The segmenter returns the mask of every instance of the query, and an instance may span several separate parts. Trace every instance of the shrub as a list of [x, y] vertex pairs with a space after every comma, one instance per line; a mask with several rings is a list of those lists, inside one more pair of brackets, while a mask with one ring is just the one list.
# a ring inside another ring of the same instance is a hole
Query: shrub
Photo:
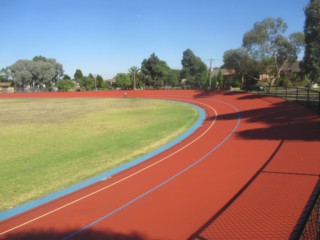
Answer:
[[66, 80], [62, 80], [58, 81], [57, 86], [57, 88], [61, 91], [68, 91], [75, 88], [75, 84], [72, 80], [68, 79], [64, 79]]

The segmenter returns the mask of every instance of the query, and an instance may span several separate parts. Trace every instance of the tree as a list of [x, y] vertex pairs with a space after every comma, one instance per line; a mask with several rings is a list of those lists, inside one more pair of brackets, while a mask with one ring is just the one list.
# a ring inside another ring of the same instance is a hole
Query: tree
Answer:
[[240, 79], [241, 83], [241, 85], [245, 85], [245, 81], [249, 82], [253, 80], [260, 80], [258, 79], [259, 73], [259, 66], [258, 62], [251, 57], [248, 52], [245, 48], [239, 48], [237, 49], [231, 49], [225, 52], [223, 58], [224, 63], [223, 68], [232, 69], [235, 71], [236, 75], [238, 75]]
[[132, 87], [132, 82], [131, 84], [130, 76], [128, 74], [122, 73], [118, 73], [115, 78], [116, 80], [116, 81], [115, 85], [120, 88], [123, 89], [130, 89], [128, 88]]
[[11, 75], [14, 82], [16, 84], [19, 86], [30, 86], [30, 85], [32, 82], [32, 75], [30, 71], [27, 69], [29, 68], [28, 65], [29, 61], [27, 60], [18, 60], [18, 61], [9, 67], [10, 75]]
[[96, 89], [96, 80], [94, 76], [92, 75], [94, 74], [89, 73], [88, 77], [84, 77], [85, 89], [89, 91]]
[[301, 42], [299, 42], [303, 35], [302, 33], [295, 33], [288, 38], [283, 35], [287, 29], [287, 24], [280, 18], [267, 18], [262, 21], [255, 23], [253, 28], [248, 32], [244, 34], [243, 41], [243, 47], [247, 49], [250, 55], [255, 61], [259, 62], [260, 68], [261, 71], [269, 76], [269, 86], [272, 86], [276, 79], [278, 79], [283, 68], [288, 62], [293, 62], [297, 60], [297, 57], [302, 46], [300, 46]]
[[76, 70], [74, 74], [74, 81], [78, 83], [80, 88], [81, 89], [79, 90], [86, 89], [86, 81], [84, 76], [81, 70], [80, 69], [76, 69]]
[[8, 75], [14, 82], [16, 84], [20, 86], [41, 87], [45, 86], [48, 87], [59, 78], [63, 75], [63, 69], [61, 64], [57, 63], [55, 59], [47, 59], [43, 57], [36, 57], [32, 60], [19, 60], [15, 63], [6, 69]]
[[137, 66], [133, 66], [129, 69], [129, 73], [131, 77], [133, 85], [133, 89], [135, 90], [137, 85], [138, 75], [138, 74], [140, 70]]
[[68, 91], [75, 88], [75, 86], [74, 82], [70, 79], [67, 78], [59, 81], [58, 81], [57, 85], [56, 85], [59, 90], [62, 91]]
[[220, 68], [217, 76], [217, 80], [216, 78], [217, 82], [217, 87], [219, 88], [224, 87], [224, 80], [221, 69]]
[[69, 75], [65, 74], [62, 79], [65, 80], [69, 79], [70, 81], [71, 79], [71, 77]]
[[173, 86], [179, 86], [180, 84], [180, 70], [172, 69], [168, 72], [165, 82], [165, 85], [171, 86], [175, 87]]
[[55, 69], [55, 66], [54, 66], [50, 63], [46, 61], [32, 61], [28, 63], [29, 69], [32, 75], [32, 85], [35, 86], [39, 86], [44, 84], [48, 84], [51, 81], [56, 81], [57, 77]]
[[218, 83], [217, 76], [218, 75], [214, 75], [212, 78], [211, 89], [213, 89], [217, 88]]
[[44, 62], [49, 63], [53, 66], [55, 71], [55, 75], [52, 80], [55, 82], [60, 78], [58, 77], [62, 77], [64, 72], [62, 64], [58, 63], [55, 59], [51, 58], [46, 58], [40, 55], [39, 56], [35, 56], [33, 59], [34, 62]]
[[11, 71], [9, 67], [5, 67], [7, 68], [2, 68], [0, 72], [1, 75], [0, 75], [2, 79], [2, 81], [7, 81], [12, 80]]
[[306, 43], [305, 52], [302, 68], [304, 73], [308, 75], [312, 82], [319, 82], [320, 80], [320, 22], [320, 0], [310, 0], [309, 4], [305, 7], [305, 13], [306, 17], [304, 29], [305, 39], [305, 45]]
[[74, 77], [75, 81], [79, 82], [80, 80], [84, 78], [84, 76], [81, 70], [79, 69], [77, 69], [74, 75]]
[[96, 77], [96, 82], [97, 88], [104, 88], [103, 84], [103, 80], [102, 76], [98, 75]]
[[144, 59], [141, 65], [141, 71], [144, 76], [144, 80], [146, 85], [150, 86], [154, 86], [156, 88], [163, 86], [165, 77], [170, 69], [165, 61], [160, 60], [154, 53], [147, 59]]
[[1, 68], [0, 75], [0, 82], [5, 82], [9, 81], [10, 73], [10, 72], [9, 68], [3, 68], [2, 70]]
[[36, 56], [31, 60], [36, 61], [44, 61], [44, 62], [48, 60], [44, 57], [40, 55], [38, 56]]
[[187, 83], [193, 88], [201, 88], [205, 86], [208, 78], [208, 70], [206, 64], [189, 49], [188, 49], [183, 52], [183, 57], [181, 62], [182, 66], [181, 74], [181, 78], [186, 79], [187, 79]]

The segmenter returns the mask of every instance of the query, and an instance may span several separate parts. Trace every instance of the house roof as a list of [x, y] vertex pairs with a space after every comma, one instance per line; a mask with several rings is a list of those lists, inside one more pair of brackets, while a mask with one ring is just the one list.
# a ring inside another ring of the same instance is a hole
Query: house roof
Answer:
[[297, 73], [301, 72], [300, 63], [301, 62], [294, 62], [292, 63], [287, 63], [284, 67], [282, 71], [288, 73]]
[[11, 83], [9, 82], [0, 82], [0, 87], [10, 87], [11, 85]]
[[213, 71], [213, 76], [217, 76], [218, 75], [220, 70], [221, 70], [222, 75], [225, 76], [231, 75], [235, 74], [235, 70], [233, 69], [223, 69], [215, 68]]
[[116, 79], [115, 78], [111, 79], [105, 80], [105, 82], [113, 83], [116, 82]]

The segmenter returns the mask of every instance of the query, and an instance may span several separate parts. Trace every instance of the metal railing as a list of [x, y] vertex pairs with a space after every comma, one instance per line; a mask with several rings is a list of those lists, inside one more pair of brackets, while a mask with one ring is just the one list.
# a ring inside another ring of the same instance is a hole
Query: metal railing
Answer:
[[259, 95], [270, 95], [283, 98], [289, 101], [294, 101], [301, 104], [305, 105], [320, 114], [320, 91], [313, 90], [306, 88], [292, 88], [274, 87], [268, 88], [270, 87], [267, 87], [263, 90], [253, 91], [255, 92]]

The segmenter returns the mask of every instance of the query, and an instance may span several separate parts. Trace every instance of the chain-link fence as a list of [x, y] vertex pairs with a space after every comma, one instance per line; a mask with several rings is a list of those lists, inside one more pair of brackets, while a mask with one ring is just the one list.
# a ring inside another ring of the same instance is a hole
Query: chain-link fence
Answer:
[[307, 205], [296, 226], [290, 237], [290, 240], [319, 240], [320, 238], [320, 182], [318, 182], [318, 184], [314, 192]]
[[57, 88], [56, 90], [42, 87], [15, 87], [14, 90], [15, 93], [25, 93], [42, 92], [46, 92], [57, 91]]

